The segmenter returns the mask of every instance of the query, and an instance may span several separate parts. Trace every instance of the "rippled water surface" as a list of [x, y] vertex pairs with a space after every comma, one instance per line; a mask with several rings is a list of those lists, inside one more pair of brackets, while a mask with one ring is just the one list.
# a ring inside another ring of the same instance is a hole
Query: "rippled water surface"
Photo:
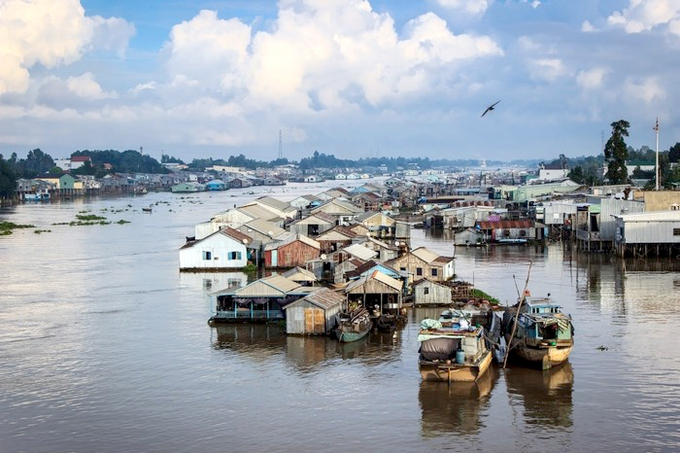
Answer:
[[[680, 274], [677, 263], [662, 261], [620, 262], [601, 255], [579, 255], [558, 244], [538, 248], [523, 246], [457, 250], [456, 274], [505, 302], [513, 302], [524, 284], [531, 261], [530, 289], [535, 296], [549, 293], [575, 318], [576, 344], [568, 365], [545, 372], [521, 368], [493, 369], [476, 384], [454, 385], [421, 382], [417, 369], [418, 321], [438, 314], [439, 310], [414, 310], [406, 327], [392, 335], [376, 334], [356, 343], [342, 345], [325, 338], [287, 337], [278, 326], [227, 325], [211, 329], [206, 322], [212, 313], [207, 293], [222, 287], [240, 274], [179, 274], [177, 250], [192, 233], [194, 224], [270, 189], [257, 188], [254, 195], [238, 191], [185, 195], [162, 193], [130, 198], [97, 199], [39, 205], [24, 205], [0, 211], [0, 220], [33, 224], [49, 233], [20, 230], [0, 239], [0, 452], [88, 451], [330, 451], [367, 449], [381, 451], [473, 450], [478, 451], [664, 451], [680, 449], [680, 355], [676, 347], [680, 312]], [[79, 210], [132, 222], [124, 225], [57, 226], [52, 223], [73, 221]], [[454, 253], [450, 240], [418, 230], [413, 233], [413, 246], [426, 245], [446, 256]], [[271, 193], [283, 199], [318, 192], [335, 184], [290, 185]], [[151, 215], [140, 209], [153, 204]]]

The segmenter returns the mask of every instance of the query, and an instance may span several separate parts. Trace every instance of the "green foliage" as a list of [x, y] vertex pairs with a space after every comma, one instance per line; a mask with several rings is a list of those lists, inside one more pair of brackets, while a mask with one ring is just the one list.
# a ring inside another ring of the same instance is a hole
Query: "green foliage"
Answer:
[[623, 137], [629, 136], [628, 129], [630, 125], [626, 120], [620, 120], [611, 124], [612, 130], [612, 135], [605, 145], [604, 154], [608, 164], [607, 177], [611, 184], [624, 184], [628, 182], [628, 174], [626, 164], [628, 157], [628, 149]]
[[170, 156], [166, 154], [162, 154], [161, 159], [161, 163], [171, 163], [184, 164], [184, 162], [180, 159], [173, 156]]
[[122, 219], [116, 222], [116, 223], [121, 225], [123, 224], [127, 224], [132, 222], [128, 221]]
[[38, 148], [28, 152], [27, 158], [23, 159], [17, 160], [17, 154], [13, 153], [7, 163], [11, 171], [15, 174], [15, 178], [25, 178], [29, 179], [48, 172], [55, 167], [53, 158]]
[[8, 162], [3, 159], [0, 154], [0, 198], [12, 196], [16, 190], [16, 174], [12, 170]]
[[252, 273], [257, 271], [257, 266], [251, 263], [248, 263], [243, 269], [244, 272], [248, 273]]
[[669, 150], [669, 161], [675, 163], [676, 163], [680, 162], [680, 143], [676, 142]]
[[[92, 165], [95, 169], [95, 174], [100, 171], [105, 163], [110, 164], [114, 172], [132, 172], [165, 174], [169, 172], [155, 159], [148, 155], [139, 152], [135, 150], [128, 150], [121, 152], [114, 150], [84, 150], [77, 151], [71, 156], [89, 156], [92, 161]], [[83, 173], [87, 175], [92, 173]]]
[[471, 292], [471, 296], [474, 298], [484, 299], [488, 300], [491, 304], [499, 304], [499, 300], [497, 298], [493, 297], [481, 290], [475, 288]]

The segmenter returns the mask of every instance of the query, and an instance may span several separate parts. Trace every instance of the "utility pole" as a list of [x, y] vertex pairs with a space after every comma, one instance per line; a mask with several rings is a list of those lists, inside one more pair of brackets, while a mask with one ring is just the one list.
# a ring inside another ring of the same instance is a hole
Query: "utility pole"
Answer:
[[282, 159], [283, 157], [282, 138], [282, 132], [280, 128], [279, 132], [279, 136], [278, 155], [278, 159]]
[[656, 119], [656, 123], [653, 129], [655, 130], [656, 134], [656, 157], [655, 174], [656, 186], [655, 190], [658, 191], [659, 189], [659, 178], [660, 174], [659, 167], [659, 125], [658, 116]]

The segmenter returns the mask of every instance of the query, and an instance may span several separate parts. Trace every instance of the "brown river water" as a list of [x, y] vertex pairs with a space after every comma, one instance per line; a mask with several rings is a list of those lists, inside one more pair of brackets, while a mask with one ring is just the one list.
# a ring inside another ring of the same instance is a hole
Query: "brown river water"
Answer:
[[[456, 250], [456, 274], [504, 302], [514, 303], [532, 264], [529, 288], [534, 296], [550, 294], [574, 319], [576, 344], [568, 364], [546, 372], [511, 366], [505, 370], [495, 367], [476, 384], [452, 385], [421, 382], [417, 368], [418, 322], [425, 317], [438, 317], [439, 309], [411, 310], [407, 326], [393, 334], [373, 334], [359, 342], [344, 345], [325, 338], [287, 337], [279, 326], [229, 325], [212, 328], [206, 323], [212, 312], [208, 294], [243, 274], [179, 274], [178, 250], [197, 222], [264, 193], [286, 199], [338, 185], [330, 182], [313, 185], [291, 184], [280, 189], [259, 188], [187, 195], [162, 193], [126, 198], [101, 198], [19, 206], [0, 210], [0, 219], [52, 230], [38, 235], [28, 228], [0, 238], [0, 452], [57, 452], [336, 451], [676, 451], [680, 449], [680, 355], [677, 335], [680, 322], [680, 265], [669, 261], [619, 261], [608, 256], [579, 254], [560, 244]], [[447, 256], [455, 253], [449, 239], [415, 229], [412, 246], [425, 245]], [[51, 224], [72, 221], [81, 210], [132, 223], [122, 225], [70, 226]], [[153, 205], [152, 214], [140, 209]]]

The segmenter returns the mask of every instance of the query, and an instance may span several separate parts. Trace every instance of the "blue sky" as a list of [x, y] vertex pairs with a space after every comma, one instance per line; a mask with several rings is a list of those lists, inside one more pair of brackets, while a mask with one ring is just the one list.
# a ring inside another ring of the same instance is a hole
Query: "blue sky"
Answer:
[[[162, 152], [186, 159], [244, 154], [257, 160], [277, 157], [279, 129], [283, 136], [284, 156], [297, 160], [317, 150], [350, 159], [370, 155], [492, 159], [545, 158], [598, 154], [610, 131], [610, 123], [624, 118], [632, 124], [627, 144], [654, 146], [654, 119], [660, 117], [662, 150], [680, 141], [680, 126], [675, 117], [680, 89], [675, 81], [680, 62], [680, 0], [370, 0], [245, 0], [231, 1], [147, 0], [142, 2], [91, 0], [0, 0], [0, 153], [24, 155], [36, 146], [58, 158], [80, 149], [140, 149], [159, 158]], [[501, 98], [498, 108], [480, 119], [485, 107]]]

